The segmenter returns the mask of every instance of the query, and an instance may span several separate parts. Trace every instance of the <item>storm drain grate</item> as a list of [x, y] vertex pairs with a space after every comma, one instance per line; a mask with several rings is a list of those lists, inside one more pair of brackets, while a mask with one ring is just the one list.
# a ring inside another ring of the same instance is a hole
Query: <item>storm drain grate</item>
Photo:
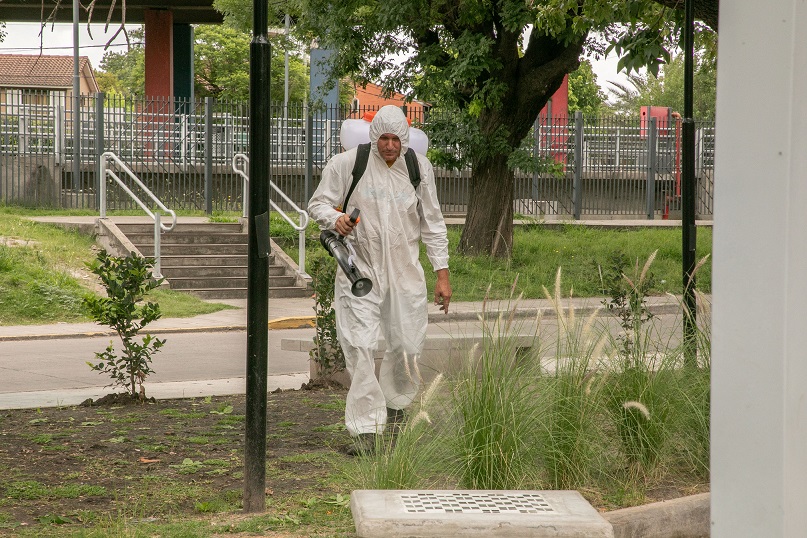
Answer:
[[422, 513], [426, 514], [443, 513], [498, 514], [505, 513], [514, 513], [533, 514], [549, 512], [554, 512], [552, 506], [539, 494], [524, 493], [512, 494], [507, 493], [497, 494], [475, 493], [415, 493], [400, 495], [407, 513]]

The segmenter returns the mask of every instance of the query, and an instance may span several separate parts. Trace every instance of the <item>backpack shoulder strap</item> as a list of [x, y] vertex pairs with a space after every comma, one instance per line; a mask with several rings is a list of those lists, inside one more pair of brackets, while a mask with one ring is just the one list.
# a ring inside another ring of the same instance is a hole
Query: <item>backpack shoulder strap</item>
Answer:
[[414, 151], [410, 146], [404, 156], [411, 184], [416, 189], [419, 185], [421, 181], [420, 169], [417, 157]]
[[368, 163], [370, 151], [370, 143], [360, 144], [357, 147], [356, 159], [352, 171], [352, 181], [347, 194], [341, 208], [342, 211], [346, 211], [348, 202], [358, 182], [364, 174]]

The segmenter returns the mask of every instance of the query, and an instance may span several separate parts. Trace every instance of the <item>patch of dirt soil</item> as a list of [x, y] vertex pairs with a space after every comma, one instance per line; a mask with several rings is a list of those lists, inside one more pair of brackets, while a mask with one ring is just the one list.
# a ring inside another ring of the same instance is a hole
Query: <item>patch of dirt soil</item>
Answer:
[[[28, 529], [26, 536], [39, 536], [38, 531], [56, 525], [68, 527], [94, 525], [99, 519], [165, 523], [169, 518], [202, 519], [225, 530], [227, 536], [255, 535], [238, 527], [247, 517], [239, 511], [243, 490], [246, 399], [244, 395], [139, 402], [124, 395], [110, 396], [75, 407], [14, 410], [0, 410], [0, 535], [16, 536], [21, 529]], [[267, 394], [267, 503], [280, 520], [262, 528], [263, 535], [281, 537], [324, 536], [305, 525], [285, 534], [283, 530], [287, 505], [319, 498], [318, 508], [332, 515], [323, 516], [333, 536], [354, 536], [348, 507], [336, 508], [326, 500], [347, 493], [348, 483], [340, 468], [350, 458], [344, 454], [351, 442], [343, 424], [346, 391], [342, 386], [318, 383], [297, 391], [281, 391]], [[679, 483], [666, 479], [647, 488], [643, 499], [622, 499], [623, 505], [667, 500], [708, 490], [708, 484]], [[599, 511], [621, 507], [612, 500], [602, 499], [596, 491], [581, 491]]]
[[[227, 492], [232, 505], [240, 502], [243, 485], [246, 398], [242, 395], [199, 399], [162, 400], [139, 403], [126, 396], [110, 396], [75, 407], [16, 410], [0, 410], [0, 509], [0, 535], [7, 529], [32, 527], [55, 515], [68, 517], [71, 523], [82, 523], [82, 514], [109, 514], [113, 517], [130, 502], [148, 506], [148, 516], [182, 513], [199, 516], [197, 491]], [[267, 400], [267, 482], [268, 494], [278, 499], [307, 489], [315, 493], [332, 468], [317, 459], [324, 453], [343, 452], [350, 440], [343, 428], [345, 389], [319, 386], [312, 389], [269, 393]], [[149, 500], [148, 484], [163, 485], [175, 482], [179, 491], [172, 495], [161, 493]]]

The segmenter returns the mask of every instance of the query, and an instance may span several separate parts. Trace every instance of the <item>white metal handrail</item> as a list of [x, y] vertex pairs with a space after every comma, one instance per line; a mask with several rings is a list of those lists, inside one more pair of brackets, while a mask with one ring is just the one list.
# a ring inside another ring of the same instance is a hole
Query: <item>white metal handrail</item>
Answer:
[[[305, 270], [305, 233], [309, 220], [309, 216], [307, 212], [296, 205], [282, 190], [278, 188], [274, 182], [270, 180], [270, 185], [283, 199], [287, 203], [298, 213], [299, 223], [297, 224], [288, 216], [286, 212], [277, 205], [273, 200], [269, 199], [271, 207], [281, 215], [299, 234], [298, 249], [298, 271], [301, 276], [308, 276]], [[238, 153], [233, 156], [232, 165], [234, 172], [243, 178], [243, 217], [248, 217], [248, 189], [249, 177], [246, 170], [249, 164], [249, 160], [248, 156], [242, 153]]]
[[[160, 255], [160, 236], [161, 230], [167, 232], [173, 230], [177, 220], [176, 213], [172, 210], [167, 208], [133, 172], [114, 152], [105, 152], [100, 157], [101, 174], [100, 189], [100, 216], [105, 219], [107, 206], [107, 195], [106, 178], [111, 177], [134, 201], [141, 208], [154, 220], [154, 256], [155, 260], [153, 272], [155, 277], [162, 279]], [[116, 173], [107, 166], [109, 159], [127, 174], [131, 180], [140, 187], [157, 206], [171, 216], [171, 225], [164, 225], [161, 221], [161, 215], [159, 211], [153, 212], [120, 178]]]

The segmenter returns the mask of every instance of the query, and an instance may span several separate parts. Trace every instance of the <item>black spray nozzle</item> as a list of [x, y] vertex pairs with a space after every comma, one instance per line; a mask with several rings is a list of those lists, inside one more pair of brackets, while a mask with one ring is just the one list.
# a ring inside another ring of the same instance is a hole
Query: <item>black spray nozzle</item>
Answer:
[[[351, 282], [351, 291], [355, 297], [362, 297], [368, 294], [372, 289], [372, 282], [367, 278], [362, 276], [353, 262], [347, 245], [339, 234], [331, 230], [325, 230], [321, 232], [320, 241], [323, 246], [336, 261]], [[351, 216], [355, 215], [357, 217], [358, 210], [355, 210]]]

